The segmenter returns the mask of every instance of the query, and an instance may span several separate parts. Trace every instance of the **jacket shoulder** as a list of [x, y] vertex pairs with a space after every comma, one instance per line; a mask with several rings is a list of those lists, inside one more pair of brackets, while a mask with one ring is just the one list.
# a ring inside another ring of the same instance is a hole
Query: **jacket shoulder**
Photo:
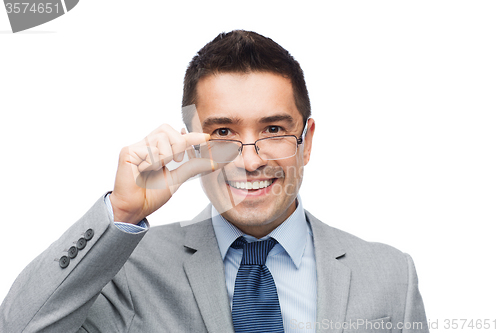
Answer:
[[316, 218], [308, 212], [305, 213], [312, 227], [315, 246], [321, 251], [334, 251], [341, 262], [350, 267], [354, 271], [359, 270], [361, 271], [386, 272], [382, 275], [393, 274], [406, 280], [408, 271], [409, 255], [392, 246], [383, 243], [367, 241], [349, 233], [328, 225]]
[[390, 245], [378, 242], [367, 241], [361, 238], [349, 233], [334, 227], [329, 226], [327, 227], [332, 228], [334, 233], [336, 233], [338, 238], [346, 251], [351, 252], [358, 255], [373, 256], [379, 256], [400, 257], [405, 255], [402, 251]]

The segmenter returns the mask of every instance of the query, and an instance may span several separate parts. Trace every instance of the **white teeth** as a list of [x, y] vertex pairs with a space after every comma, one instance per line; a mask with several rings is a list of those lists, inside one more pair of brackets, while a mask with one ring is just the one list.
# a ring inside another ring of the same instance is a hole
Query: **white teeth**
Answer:
[[229, 185], [235, 188], [242, 189], [261, 189], [269, 186], [272, 184], [272, 180], [264, 180], [264, 181], [244, 182], [237, 182], [229, 181]]

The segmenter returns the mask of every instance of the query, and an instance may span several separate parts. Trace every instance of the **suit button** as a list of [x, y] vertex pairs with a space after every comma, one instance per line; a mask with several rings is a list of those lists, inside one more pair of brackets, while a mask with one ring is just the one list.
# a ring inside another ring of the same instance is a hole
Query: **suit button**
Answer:
[[78, 249], [74, 246], [72, 246], [68, 251], [68, 255], [70, 259], [72, 259], [76, 257], [78, 253]]
[[88, 242], [84, 239], [86, 238], [80, 238], [77, 243], [76, 246], [78, 250], [80, 250], [84, 249], [87, 243]]
[[59, 263], [60, 267], [64, 269], [65, 268], [69, 265], [70, 259], [66, 256], [62, 256], [59, 261]]
[[93, 238], [94, 234], [94, 233], [93, 229], [89, 229], [85, 232], [84, 236], [85, 240], [89, 241], [90, 240]]

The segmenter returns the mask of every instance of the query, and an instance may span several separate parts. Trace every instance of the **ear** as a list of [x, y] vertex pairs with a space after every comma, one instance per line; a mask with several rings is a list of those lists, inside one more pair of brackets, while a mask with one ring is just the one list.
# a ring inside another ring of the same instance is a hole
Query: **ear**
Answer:
[[307, 124], [308, 128], [304, 141], [303, 146], [304, 144], [304, 151], [303, 155], [304, 159], [304, 164], [305, 166], [309, 162], [311, 153], [313, 137], [315, 130], [315, 123], [314, 119], [310, 118], [309, 117]]

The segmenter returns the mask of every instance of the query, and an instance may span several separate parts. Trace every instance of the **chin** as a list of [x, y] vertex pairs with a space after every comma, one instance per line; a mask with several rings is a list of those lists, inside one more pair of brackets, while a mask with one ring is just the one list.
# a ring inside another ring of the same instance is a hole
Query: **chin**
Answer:
[[260, 226], [268, 224], [276, 220], [278, 214], [267, 209], [265, 211], [261, 208], [247, 207], [243, 204], [239, 204], [238, 206], [227, 211], [222, 215], [229, 221], [236, 225], [249, 226]]

